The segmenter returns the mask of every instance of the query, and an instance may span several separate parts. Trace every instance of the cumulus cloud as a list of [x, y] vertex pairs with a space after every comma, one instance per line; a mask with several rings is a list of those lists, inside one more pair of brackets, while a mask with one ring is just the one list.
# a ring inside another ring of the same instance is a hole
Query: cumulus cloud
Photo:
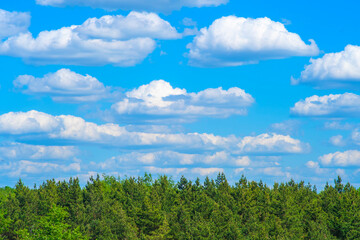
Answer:
[[100, 18], [91, 18], [85, 21], [82, 25], [79, 26], [74, 30], [89, 37], [96, 38], [127, 40], [135, 38], [146, 38], [146, 37], [154, 39], [176, 39], [182, 37], [172, 25], [168, 22], [164, 20], [154, 13], [138, 12], [130, 12], [127, 16], [117, 15], [115, 16], [107, 15]]
[[25, 32], [9, 38], [4, 41], [0, 44], [0, 54], [5, 55], [23, 58], [27, 63], [42, 64], [55, 64], [95, 66], [111, 64], [117, 66], [133, 66], [142, 61], [155, 49], [156, 45], [155, 39], [170, 39], [179, 38], [180, 34], [167, 22], [154, 13], [144, 13], [132, 12], [127, 16], [105, 16], [99, 19], [95, 18], [88, 19], [81, 25], [74, 25], [56, 30], [46, 31], [41, 31], [35, 39], [30, 32]]
[[68, 69], [61, 69], [56, 72], [47, 74], [43, 77], [39, 78], [29, 75], [20, 75], [14, 82], [15, 87], [22, 90], [24, 93], [32, 95], [50, 95], [54, 101], [76, 102], [89, 101], [96, 101], [107, 96], [109, 93], [109, 89], [105, 88], [104, 85], [95, 78], [88, 75], [80, 75]]
[[281, 135], [273, 133], [272, 134], [264, 133], [266, 134], [261, 134], [257, 136], [248, 136], [241, 139], [237, 145], [240, 152], [253, 153], [265, 153], [263, 154], [270, 153], [278, 153], [280, 154], [285, 152], [288, 153], [301, 153], [309, 150], [310, 146], [301, 142], [300, 140], [294, 139], [288, 135]]
[[186, 118], [191, 120], [202, 116], [225, 117], [232, 115], [245, 115], [249, 106], [253, 104], [254, 100], [252, 96], [240, 88], [234, 87], [224, 91], [221, 87], [212, 89], [208, 89], [195, 93], [189, 93], [184, 89], [174, 88], [167, 82], [163, 80], [156, 80], [133, 90], [125, 93], [126, 97], [112, 106], [112, 110], [117, 118], [133, 118], [140, 115], [141, 119], [148, 120], [156, 118], [173, 118], [182, 119]]
[[342, 152], [338, 152], [326, 154], [320, 157], [319, 158], [319, 162], [324, 166], [336, 166], [340, 167], [355, 166], [360, 166], [360, 151], [356, 150], [347, 150], [349, 151]]
[[78, 151], [74, 146], [54, 146], [34, 145], [12, 142], [9, 143], [4, 143], [0, 144], [0, 159], [5, 160], [12, 160], [27, 159], [31, 160], [42, 159], [68, 159], [75, 156]]
[[72, 6], [86, 6], [96, 8], [101, 8], [109, 10], [114, 10], [118, 9], [127, 10], [143, 10], [148, 11], [163, 12], [167, 13], [172, 11], [181, 9], [183, 7], [206, 7], [217, 6], [228, 3], [228, 0], [155, 0], [151, 1], [135, 0], [91, 0], [93, 1], [84, 0], [36, 0], [36, 4], [47, 6], [61, 7], [69, 5]]
[[202, 28], [200, 32], [188, 46], [190, 50], [188, 54], [190, 65], [206, 67], [215, 67], [236, 66], [256, 63], [261, 60], [286, 58], [294, 56], [315, 56], [319, 54], [319, 49], [313, 40], [310, 40], [310, 46], [304, 43], [298, 34], [289, 32], [287, 30], [282, 23], [273, 21], [268, 18], [259, 18], [255, 19], [232, 16], [228, 16], [216, 20], [207, 28]]
[[307, 151], [308, 145], [301, 142], [288, 136], [273, 134], [262, 134], [258, 136], [239, 138], [235, 136], [224, 137], [205, 133], [179, 133], [175, 134], [134, 132], [127, 131], [126, 128], [115, 124], [106, 124], [100, 125], [86, 121], [82, 118], [69, 115], [54, 116], [33, 110], [28, 112], [12, 112], [0, 115], [0, 134], [20, 135], [39, 134], [48, 139], [54, 139], [101, 144], [110, 146], [125, 147], [147, 146], [152, 147], [162, 147], [166, 146], [171, 149], [194, 150], [204, 150], [219, 151], [230, 150], [235, 153], [255, 153], [268, 154], [272, 153], [279, 154], [287, 154], [301, 153]]
[[132, 66], [140, 62], [155, 49], [155, 41], [149, 38], [138, 38], [125, 41], [108, 41], [101, 39], [94, 39], [82, 38], [78, 33], [73, 31], [74, 27], [65, 27], [58, 30], [48, 31], [43, 31], [35, 38], [29, 33], [23, 33], [17, 36], [11, 37], [4, 42], [0, 44], [0, 54], [5, 55], [23, 58], [27, 63], [40, 64], [88, 65], [93, 66], [111, 64], [117, 66]]
[[29, 13], [21, 12], [11, 12], [4, 10], [0, 9], [0, 39], [15, 35], [22, 32], [26, 32], [28, 28], [30, 25], [30, 21], [31, 17]]
[[360, 112], [360, 96], [352, 93], [345, 93], [343, 94], [332, 94], [323, 96], [319, 96], [315, 95], [307, 98], [296, 103], [294, 107], [291, 108], [291, 115], [303, 116], [324, 117], [352, 117], [359, 116]]
[[354, 86], [359, 87], [360, 81], [360, 47], [352, 45], [347, 45], [343, 51], [335, 53], [330, 53], [326, 54], [322, 57], [317, 59], [311, 59], [309, 64], [301, 74], [300, 79], [292, 79], [292, 84], [309, 84], [321, 88], [331, 88], [354, 87]]
[[11, 112], [1, 115], [0, 116], [0, 133], [10, 134], [14, 135], [21, 134], [26, 134], [31, 133], [29, 134], [40, 133], [47, 133], [52, 131], [59, 126], [59, 122], [56, 118], [51, 115], [44, 113], [36, 111], [31, 111], [27, 112]]

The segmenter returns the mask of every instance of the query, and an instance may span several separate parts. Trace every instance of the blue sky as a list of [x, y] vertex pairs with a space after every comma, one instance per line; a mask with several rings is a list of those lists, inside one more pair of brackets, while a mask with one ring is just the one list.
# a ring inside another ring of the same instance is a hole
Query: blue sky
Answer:
[[250, 179], [261, 180], [271, 184], [275, 181], [302, 180], [321, 186], [339, 175], [356, 186], [360, 186], [360, 136], [359, 132], [360, 100], [360, 61], [359, 32], [356, 24], [360, 19], [356, 2], [320, 1], [315, 2], [207, 0], [187, 1], [157, 0], [148, 6], [147, 1], [111, 0], [77, 1], [65, 0], [14, 0], [0, 3], [0, 62], [2, 69], [0, 88], [0, 186], [14, 185], [20, 177], [29, 185], [51, 178], [62, 180], [76, 175], [85, 183], [89, 176], [102, 173], [124, 176], [138, 176], [146, 172], [171, 175], [176, 180], [182, 175], [192, 179], [198, 176], [202, 179], [207, 175], [213, 177], [223, 170], [231, 182], [236, 182], [243, 173]]

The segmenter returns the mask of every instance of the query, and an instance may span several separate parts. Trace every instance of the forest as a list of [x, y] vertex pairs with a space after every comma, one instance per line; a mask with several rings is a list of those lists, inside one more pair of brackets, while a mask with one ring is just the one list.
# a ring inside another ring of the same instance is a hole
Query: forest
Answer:
[[164, 174], [154, 179], [150, 173], [140, 177], [128, 177], [123, 179], [105, 175], [90, 178], [86, 185], [82, 188], [78, 178], [72, 178], [67, 181], [48, 180], [41, 185], [30, 188], [20, 180], [14, 187], [0, 188], [0, 239], [34, 239], [38, 240], [73, 239], [193, 239], [360, 239], [360, 188], [356, 189], [350, 183], [344, 184], [340, 176], [320, 191], [309, 183], [291, 181], [284, 183], [275, 183], [271, 187], [261, 182], [249, 181], [244, 175], [233, 185], [229, 184], [224, 173], [219, 173], [215, 179], [206, 178], [202, 183], [199, 179], [191, 181], [183, 177], [177, 182]]

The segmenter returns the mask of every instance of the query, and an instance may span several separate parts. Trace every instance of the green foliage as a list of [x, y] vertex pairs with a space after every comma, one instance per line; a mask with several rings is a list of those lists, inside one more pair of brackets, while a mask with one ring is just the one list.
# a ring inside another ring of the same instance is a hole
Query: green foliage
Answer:
[[67, 240], [83, 240], [88, 239], [82, 235], [79, 229], [80, 228], [72, 229], [70, 225], [66, 223], [66, 218], [68, 218], [69, 214], [64, 208], [53, 206], [50, 210], [46, 215], [39, 218], [35, 224], [31, 229], [22, 229], [17, 231], [19, 239], [34, 240], [60, 240], [58, 239]]
[[303, 182], [297, 183], [292, 180], [286, 183], [275, 183], [271, 188], [260, 182], [249, 181], [243, 176], [233, 187], [229, 184], [224, 174], [220, 173], [214, 181], [207, 177], [202, 185], [198, 178], [194, 183], [183, 177], [176, 183], [165, 175], [155, 179], [148, 173], [144, 177], [120, 179], [110, 176], [91, 178], [83, 189], [77, 178], [59, 182], [48, 180], [37, 188], [30, 189], [20, 180], [14, 188], [0, 188], [0, 239], [35, 239], [40, 240], [65, 239], [138, 239], [151, 240], [174, 239], [360, 239], [360, 191], [349, 184], [343, 184], [341, 178], [336, 179], [333, 186], [327, 184], [324, 190], [318, 193], [315, 186]]

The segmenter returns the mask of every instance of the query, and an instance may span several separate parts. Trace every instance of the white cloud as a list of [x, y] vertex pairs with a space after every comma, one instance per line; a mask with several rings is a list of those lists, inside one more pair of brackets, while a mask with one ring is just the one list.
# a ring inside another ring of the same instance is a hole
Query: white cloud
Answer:
[[55, 146], [33, 145], [26, 144], [20, 143], [13, 142], [9, 143], [2, 143], [0, 146], [0, 159], [7, 160], [17, 159], [15, 160], [23, 159], [68, 159], [75, 156], [78, 151], [74, 146]]
[[301, 116], [306, 116], [329, 117], [352, 117], [360, 115], [360, 96], [352, 93], [345, 93], [343, 94], [332, 94], [323, 96], [319, 96], [315, 95], [307, 98], [296, 103], [294, 107], [291, 110], [291, 114]]
[[156, 80], [131, 91], [125, 93], [126, 97], [112, 106], [115, 117], [120, 118], [130, 118], [140, 115], [142, 120], [151, 120], [155, 118], [166, 118], [186, 119], [191, 120], [202, 116], [225, 117], [232, 115], [245, 115], [249, 106], [253, 104], [254, 100], [252, 96], [240, 88], [234, 87], [224, 91], [222, 88], [206, 89], [197, 93], [189, 93], [184, 89], [174, 88], [167, 82], [163, 80]]
[[127, 147], [131, 146], [136, 147], [144, 146], [155, 147], [167, 147], [171, 149], [192, 149], [215, 151], [222, 150], [220, 151], [228, 150], [232, 152], [244, 154], [248, 153], [269, 154], [273, 153], [278, 154], [287, 154], [301, 153], [307, 151], [308, 145], [301, 142], [288, 136], [273, 134], [263, 134], [253, 137], [238, 138], [234, 136], [223, 137], [205, 133], [179, 133], [175, 134], [157, 133], [131, 132], [127, 131], [126, 128], [115, 124], [106, 124], [100, 125], [86, 121], [79, 117], [68, 115], [53, 116], [45, 113], [33, 111], [27, 112], [12, 112], [0, 115], [0, 133], [5, 134], [18, 135], [41, 134], [43, 138], [103, 144], [112, 146], [123, 147]]
[[0, 39], [11, 36], [15, 35], [22, 32], [26, 32], [30, 24], [30, 21], [31, 17], [29, 13], [21, 12], [11, 12], [4, 10], [0, 9]]
[[309, 160], [306, 164], [306, 165], [308, 168], [315, 169], [320, 167], [318, 162], [310, 161]]
[[14, 82], [14, 86], [23, 90], [24, 93], [34, 95], [50, 95], [54, 101], [76, 102], [89, 101], [96, 101], [102, 98], [107, 97], [108, 91], [101, 82], [100, 82], [95, 78], [88, 75], [81, 75], [70, 70], [63, 68], [54, 73], [50, 73], [41, 78], [37, 78], [30, 75], [20, 75]]
[[36, 111], [31, 111], [27, 112], [11, 112], [1, 115], [0, 116], [0, 133], [10, 134], [14, 135], [19, 134], [25, 134], [32, 133], [30, 134], [39, 133], [44, 133], [51, 132], [59, 126], [59, 123], [57, 119], [51, 115], [44, 113]]
[[190, 18], [186, 17], [182, 20], [182, 24], [185, 26], [197, 26], [197, 22]]
[[182, 173], [187, 171], [187, 168], [162, 168], [151, 166], [150, 167], [146, 167], [144, 168], [147, 172], [161, 174], [173, 174], [178, 175]]
[[353, 166], [360, 166], [360, 151], [354, 150], [347, 150], [349, 151], [342, 152], [338, 152], [326, 154], [320, 157], [319, 156], [319, 161], [322, 165], [327, 166], [338, 166], [342, 167]]
[[352, 124], [348, 123], [342, 123], [339, 121], [333, 121], [329, 122], [325, 122], [324, 127], [325, 129], [334, 130], [350, 130], [354, 128], [354, 126]]
[[72, 163], [68, 165], [64, 165], [53, 163], [32, 162], [32, 161], [21, 160], [21, 161], [13, 163], [12, 163], [7, 167], [8, 169], [7, 175], [11, 177], [27, 176], [29, 174], [40, 174], [56, 172], [80, 172], [81, 168], [80, 163]]
[[345, 50], [337, 53], [329, 53], [320, 58], [310, 60], [310, 65], [306, 66], [299, 79], [292, 79], [292, 84], [308, 84], [313, 85], [317, 87], [324, 88], [333, 88], [359, 86], [360, 80], [360, 46], [348, 45], [345, 48]]
[[353, 140], [355, 144], [360, 145], [360, 129], [358, 128], [356, 128], [352, 131], [351, 138]]
[[73, 6], [86, 6], [96, 8], [101, 8], [109, 10], [114, 10], [118, 9], [127, 10], [143, 10], [148, 11], [163, 12], [167, 13], [172, 11], [181, 9], [183, 7], [206, 7], [217, 6], [228, 3], [228, 0], [154, 0], [150, 1], [136, 0], [94, 0], [90, 1], [86, 0], [36, 0], [36, 3], [40, 5], [49, 6], [60, 7], [68, 5]]
[[74, 30], [89, 37], [96, 38], [127, 40], [135, 38], [146, 38], [146, 37], [154, 39], [174, 39], [181, 38], [181, 36], [174, 27], [172, 27], [170, 23], [162, 19], [156, 13], [136, 12], [130, 12], [126, 17], [119, 15], [114, 16], [108, 15], [98, 18], [91, 18], [85, 21], [82, 25], [79, 26]]
[[344, 169], [336, 169], [336, 171], [335, 171], [337, 175], [343, 176], [347, 174], [346, 173]]
[[7, 55], [23, 58], [27, 63], [44, 64], [55, 64], [78, 65], [101, 65], [112, 64], [118, 66], [132, 66], [140, 62], [155, 49], [155, 42], [149, 38], [138, 39], [134, 39], [126, 41], [112, 41], [110, 42], [99, 39], [82, 39], [69, 28], [62, 29], [48, 32], [41, 32], [35, 40], [30, 33], [20, 35], [20, 36], [11, 38], [1, 45], [0, 54]]
[[167, 22], [154, 13], [144, 13], [132, 12], [127, 16], [105, 16], [99, 19], [93, 18], [88, 20], [81, 25], [74, 25], [56, 30], [46, 31], [41, 31], [35, 39], [30, 32], [25, 32], [9, 38], [0, 44], [0, 54], [5, 55], [23, 58], [25, 62], [36, 64], [54, 64], [77, 65], [94, 66], [111, 64], [117, 66], [133, 66], [141, 62], [155, 49], [156, 45], [155, 39], [170, 39], [179, 38], [180, 34]]
[[241, 173], [245, 171], [245, 168], [238, 168], [234, 170], [234, 173], [237, 174]]
[[345, 140], [344, 140], [342, 135], [335, 135], [337, 136], [332, 136], [330, 139], [330, 143], [335, 146], [342, 147], [340, 146], [345, 146], [346, 144]]
[[195, 174], [199, 174], [203, 176], [210, 175], [211, 175], [224, 172], [224, 169], [222, 168], [194, 168], [190, 170], [192, 171], [191, 172]]
[[329, 173], [329, 169], [325, 168], [321, 168], [319, 162], [309, 161], [306, 163], [306, 167], [313, 170], [316, 174], [320, 174]]
[[311, 44], [307, 45], [302, 41], [298, 34], [292, 33], [287, 31], [283, 24], [279, 22], [275, 22], [268, 18], [259, 18], [255, 19], [232, 16], [228, 16], [216, 20], [207, 28], [202, 28], [200, 32], [188, 46], [190, 50], [188, 56], [192, 65], [207, 67], [213, 67], [236, 66], [256, 63], [261, 60], [285, 58], [295, 56], [313, 56], [318, 55], [319, 49], [313, 40], [310, 40]]
[[89, 101], [96, 101], [107, 96], [109, 93], [102, 83], [95, 78], [88, 75], [80, 75], [68, 69], [61, 69], [56, 72], [47, 74], [42, 78], [37, 78], [30, 75], [20, 75], [14, 82], [14, 86], [23, 90], [24, 93], [34, 95], [50, 95], [54, 101], [76, 102]]
[[301, 142], [300, 140], [294, 139], [287, 135], [281, 135], [273, 133], [272, 134], [264, 133], [266, 134], [261, 134], [257, 136], [248, 136], [241, 139], [237, 145], [241, 152], [252, 153], [280, 153], [278, 154], [285, 153], [301, 153], [309, 150], [310, 146]]
[[23, 33], [8, 39], [0, 45], [0, 54], [5, 55], [23, 58], [27, 63], [40, 64], [55, 64], [78, 65], [86, 65], [93, 66], [111, 64], [117, 66], [132, 66], [140, 62], [155, 49], [155, 41], [149, 38], [138, 38], [125, 41], [116, 41], [118, 40], [109, 41], [101, 39], [93, 39], [83, 38], [76, 32], [74, 32], [74, 26], [72, 27], [65, 27], [58, 30], [46, 31], [40, 32], [37, 38], [33, 38], [32, 33]]
[[168, 166], [183, 166], [200, 165], [223, 166], [233, 167], [248, 166], [252, 163], [248, 156], [233, 156], [229, 153], [224, 151], [216, 152], [212, 154], [195, 154], [183, 153], [171, 151], [158, 151], [156, 152], [143, 153], [139, 152], [134, 152], [113, 157], [101, 163], [95, 165], [100, 168], [104, 170], [109, 169], [115, 169], [121, 167], [125, 165], [127, 166], [131, 165], [132, 166], [147, 165], [159, 167]]
[[283, 134], [292, 134], [297, 132], [301, 124], [300, 121], [296, 120], [286, 120], [284, 121], [279, 123], [275, 123], [271, 125], [271, 129], [275, 132]]
[[281, 167], [270, 167], [266, 168], [262, 169], [262, 170], [265, 175], [274, 176], [276, 177], [283, 176], [287, 175], [287, 173], [283, 172]]

